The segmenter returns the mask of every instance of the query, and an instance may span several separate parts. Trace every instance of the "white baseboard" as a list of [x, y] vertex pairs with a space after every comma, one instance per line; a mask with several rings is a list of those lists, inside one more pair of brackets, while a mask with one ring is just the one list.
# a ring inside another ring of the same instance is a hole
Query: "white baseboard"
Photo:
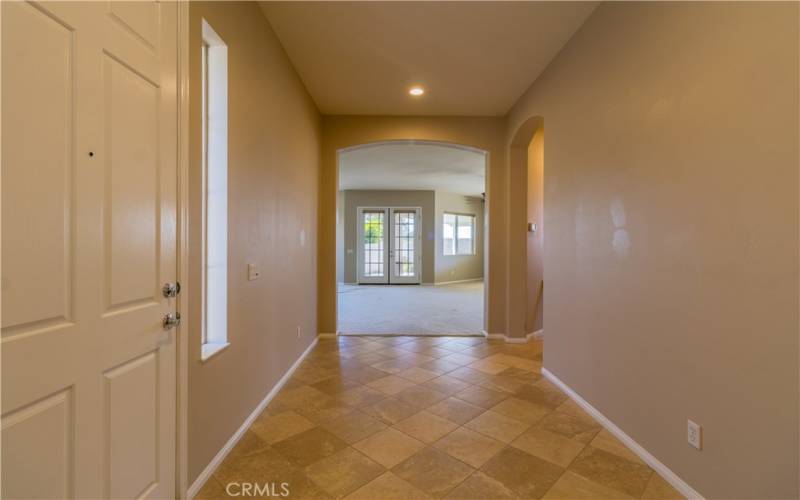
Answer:
[[524, 344], [530, 342], [532, 338], [539, 339], [543, 338], [543, 330], [539, 330], [528, 334], [524, 337], [510, 337], [505, 334], [499, 333], [493, 333], [491, 334], [484, 331], [481, 332], [483, 336], [489, 339], [494, 339], [503, 340], [507, 343], [516, 344]]
[[618, 439], [680, 493], [689, 499], [696, 500], [704, 499], [700, 494], [623, 431], [561, 380], [544, 367], [540, 370], [544, 377], [558, 387], [607, 430]]
[[254, 421], [263, 411], [269, 403], [291, 377], [294, 372], [306, 357], [317, 344], [318, 340], [316, 337], [306, 350], [301, 355], [269, 392], [215, 456], [213, 458], [188, 489], [186, 498], [190, 500], [199, 492], [213, 473], [219, 466], [238, 442]]
[[461, 283], [471, 282], [484, 281], [483, 277], [479, 278], [475, 278], [460, 280], [448, 281], [438, 282], [432, 283], [436, 286], [443, 285], [447, 285]]

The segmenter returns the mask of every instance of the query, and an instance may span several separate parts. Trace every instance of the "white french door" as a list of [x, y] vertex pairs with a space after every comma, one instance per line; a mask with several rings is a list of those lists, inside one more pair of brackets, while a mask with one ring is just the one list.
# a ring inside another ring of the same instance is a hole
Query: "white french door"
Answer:
[[364, 284], [419, 284], [421, 276], [421, 210], [417, 208], [385, 207], [358, 207], [358, 250], [357, 254], [358, 282]]
[[176, 279], [177, 120], [177, 2], [2, 2], [2, 231], [2, 491], [2, 498], [175, 498], [176, 370], [175, 316], [162, 325], [163, 318], [177, 309], [173, 288], [161, 288]]

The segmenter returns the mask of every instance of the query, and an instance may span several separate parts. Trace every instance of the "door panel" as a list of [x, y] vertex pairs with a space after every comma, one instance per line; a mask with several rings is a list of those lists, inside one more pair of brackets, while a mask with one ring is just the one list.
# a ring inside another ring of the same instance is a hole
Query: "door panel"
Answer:
[[2, 225], [2, 485], [2, 498], [140, 497], [163, 498], [175, 496], [175, 332], [162, 330], [162, 315], [175, 310], [175, 298], [163, 298], [160, 285], [176, 278], [176, 100], [177, 12], [176, 3], [132, 2], [64, 2], [44, 3], [2, 2]]
[[106, 119], [104, 130], [108, 147], [105, 157], [106, 195], [106, 273], [109, 307], [157, 300], [158, 280], [159, 195], [158, 156], [158, 87], [117, 60], [106, 54], [104, 64]]
[[[72, 290], [70, 284], [74, 273], [72, 257], [73, 237], [73, 209], [74, 131], [73, 110], [75, 95], [75, 54], [74, 33], [63, 19], [30, 4], [14, 2], [4, 6], [2, 28], [2, 59], [4, 67], [13, 68], [16, 78], [3, 78], [3, 116], [47, 116], [48, 120], [21, 120], [3, 128], [3, 181], [16, 187], [2, 192], [3, 262], [15, 265], [3, 265], [3, 337], [66, 326], [71, 319]], [[26, 164], [37, 165], [37, 169], [21, 167]], [[37, 300], [28, 300], [32, 293], [37, 293]], [[36, 44], [27, 43], [32, 38], [37, 40]], [[8, 293], [13, 286], [16, 293]]]
[[112, 370], [105, 374], [106, 383], [109, 445], [109, 458], [107, 484], [107, 498], [138, 498], [145, 495], [157, 484], [158, 474], [158, 382], [158, 354], [155, 350]]
[[[21, 453], [3, 454], [2, 459], [3, 481], [3, 498], [68, 498], [72, 496], [73, 436], [72, 407], [71, 390], [64, 390], [10, 413], [3, 418], [2, 429], [3, 449], [21, 450]], [[38, 476], [32, 481], [31, 471], [36, 471]]]

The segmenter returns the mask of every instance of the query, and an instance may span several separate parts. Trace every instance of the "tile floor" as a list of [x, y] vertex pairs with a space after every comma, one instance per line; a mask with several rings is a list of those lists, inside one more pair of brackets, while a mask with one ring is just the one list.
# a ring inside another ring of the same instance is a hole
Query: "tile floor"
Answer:
[[235, 483], [230, 492], [242, 497], [242, 483], [259, 483], [265, 496], [282, 492], [279, 486], [264, 492], [265, 483], [288, 483], [289, 498], [312, 499], [340, 498], [373, 500], [446, 498], [451, 499], [495, 499], [528, 498], [568, 499], [681, 498], [677, 492], [541, 375], [542, 342], [514, 345], [472, 337], [341, 337], [321, 340], [195, 498], [226, 498], [226, 484]]

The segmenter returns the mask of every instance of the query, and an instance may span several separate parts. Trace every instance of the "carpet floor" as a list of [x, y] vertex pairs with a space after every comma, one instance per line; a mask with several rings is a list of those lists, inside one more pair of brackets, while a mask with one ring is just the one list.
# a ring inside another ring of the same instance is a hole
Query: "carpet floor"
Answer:
[[426, 335], [481, 334], [484, 322], [484, 282], [478, 281], [444, 285], [429, 286], [407, 285], [362, 285], [338, 284], [338, 331], [345, 334], [399, 334]]

